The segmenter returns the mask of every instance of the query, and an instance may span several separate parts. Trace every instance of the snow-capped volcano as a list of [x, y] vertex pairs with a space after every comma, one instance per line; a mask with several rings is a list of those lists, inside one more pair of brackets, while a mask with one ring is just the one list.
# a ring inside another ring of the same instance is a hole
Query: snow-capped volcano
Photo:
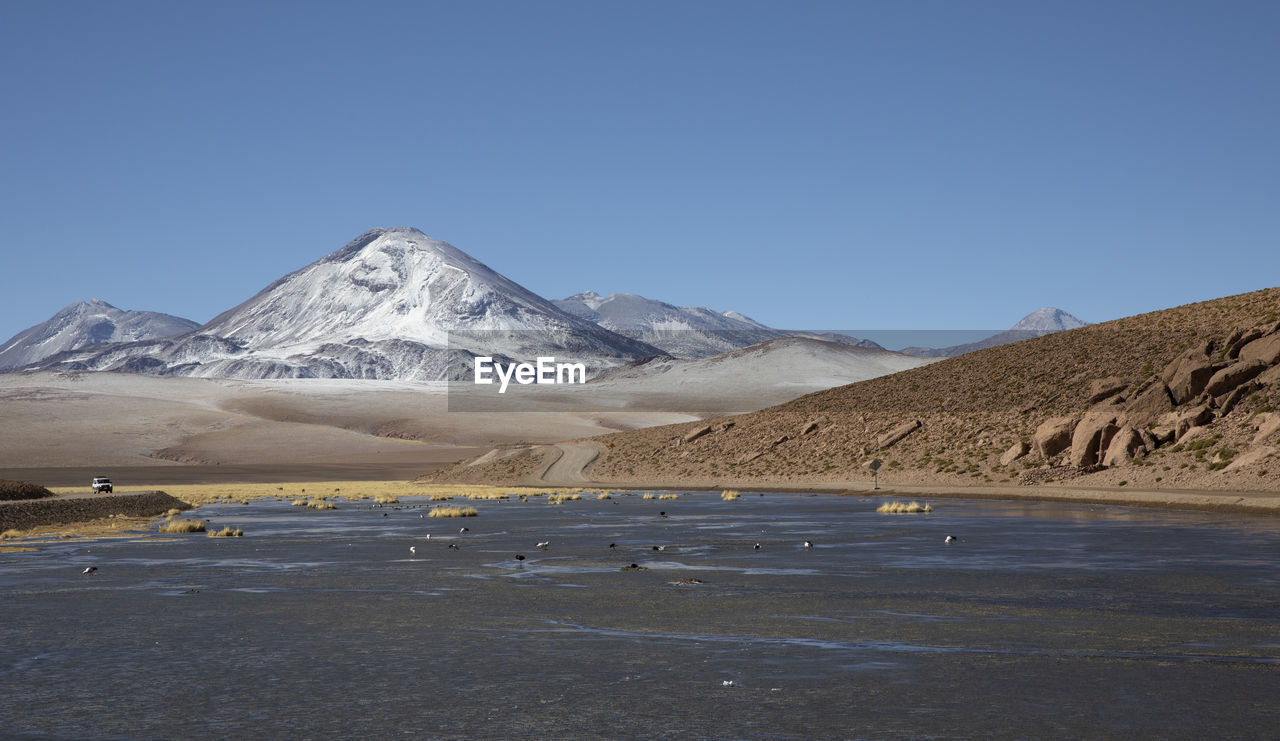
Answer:
[[1045, 307], [1027, 315], [1012, 327], [1010, 331], [1027, 331], [1047, 334], [1086, 326], [1090, 324], [1060, 309], [1053, 307]]
[[552, 302], [560, 309], [613, 331], [660, 348], [672, 356], [686, 358], [710, 356], [772, 339], [787, 337], [789, 333], [770, 328], [737, 312], [719, 312], [703, 307], [680, 307], [634, 294], [616, 293], [604, 298], [591, 290]]
[[[616, 344], [621, 338], [600, 332], [598, 327], [565, 314], [550, 303], [453, 246], [410, 228], [372, 229], [339, 250], [280, 279], [249, 300], [211, 320], [200, 332], [229, 339], [250, 350], [270, 348], [275, 352], [310, 352], [323, 343], [407, 341], [442, 347], [449, 343], [449, 331], [490, 331], [494, 330], [584, 332]], [[635, 343], [623, 343], [616, 353], [629, 356], [643, 349]]]
[[144, 340], [167, 337], [191, 331], [199, 326], [196, 322], [167, 314], [147, 311], [121, 310], [104, 301], [95, 298], [87, 301], [78, 301], [62, 309], [47, 321], [29, 328], [11, 338], [0, 346], [0, 369], [14, 368], [37, 362], [58, 353], [91, 345]]
[[660, 352], [654, 347], [614, 333], [565, 312], [454, 247], [409, 227], [369, 230], [344, 247], [278, 280], [245, 302], [217, 316], [195, 332], [170, 340], [113, 346], [96, 353], [70, 353], [50, 359], [59, 367], [234, 378], [309, 377], [439, 380], [460, 375], [471, 353], [509, 358], [559, 352], [615, 363]]

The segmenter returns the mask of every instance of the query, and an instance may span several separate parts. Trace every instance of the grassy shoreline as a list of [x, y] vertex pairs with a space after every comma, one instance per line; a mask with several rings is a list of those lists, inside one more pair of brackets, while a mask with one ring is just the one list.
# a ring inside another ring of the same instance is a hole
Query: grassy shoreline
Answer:
[[[398, 503], [401, 498], [422, 498], [432, 502], [505, 499], [527, 501], [536, 497], [552, 503], [596, 498], [597, 492], [723, 491], [720, 485], [691, 485], [668, 481], [650, 486], [632, 482], [602, 486], [555, 487], [425, 483], [414, 481], [313, 481], [309, 482], [194, 484], [163, 487], [166, 493], [195, 507], [216, 504], [233, 504], [270, 499], [331, 504], [335, 507], [362, 501]], [[1040, 502], [1060, 502], [1093, 505], [1280, 516], [1280, 495], [1269, 492], [1149, 491], [1093, 488], [894, 485], [875, 489], [863, 482], [835, 482], [807, 486], [735, 483], [734, 489], [741, 492], [817, 493], [844, 496], [887, 498], [909, 496], [942, 499], [975, 499]], [[27, 550], [33, 544], [64, 540], [151, 535], [163, 517], [132, 517], [115, 516], [9, 531], [0, 543], [0, 552]], [[83, 495], [83, 487], [51, 487], [55, 495]]]

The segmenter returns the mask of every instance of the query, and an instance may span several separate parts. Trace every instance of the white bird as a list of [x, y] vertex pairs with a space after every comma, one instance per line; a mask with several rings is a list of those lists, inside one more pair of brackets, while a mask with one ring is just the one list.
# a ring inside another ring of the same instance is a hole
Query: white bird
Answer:
[[812, 541], [808, 540], [804, 541], [804, 546], [805, 550], [812, 549], [813, 545]]
[[88, 566], [81, 574], [89, 574], [93, 573], [97, 571], [97, 567], [93, 566]]
[[540, 550], [545, 550], [549, 547], [550, 543], [549, 541], [544, 541], [537, 543], [536, 547]]
[[731, 687], [735, 686], [735, 682], [732, 680], [723, 680], [721, 685], [727, 687]]
[[947, 544], [951, 544], [959, 539], [955, 536], [951, 535], [947, 535], [943, 541]]
[[416, 555], [416, 547], [414, 546], [410, 546], [409, 550], [410, 550], [411, 555]]
[[425, 539], [430, 539], [431, 537], [431, 533], [430, 535], [429, 533], [425, 535]]
[[469, 528], [463, 527], [459, 529], [459, 533], [465, 533], [469, 532]]
[[754, 550], [761, 550], [762, 547], [760, 543], [756, 542], [754, 546]]

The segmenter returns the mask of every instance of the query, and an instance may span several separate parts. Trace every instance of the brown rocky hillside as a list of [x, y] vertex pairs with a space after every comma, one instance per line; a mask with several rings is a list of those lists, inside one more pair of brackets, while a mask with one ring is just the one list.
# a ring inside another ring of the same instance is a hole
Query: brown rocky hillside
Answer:
[[[802, 484], [867, 479], [870, 459], [882, 459], [881, 481], [948, 484], [1070, 482], [1074, 485], [1277, 490], [1280, 484], [1280, 287], [1136, 316], [981, 351], [888, 376], [819, 392], [762, 411], [714, 420], [617, 433], [591, 439], [602, 451], [587, 473], [599, 482], [683, 481], [691, 485]], [[466, 475], [503, 479], [502, 471], [472, 467]]]

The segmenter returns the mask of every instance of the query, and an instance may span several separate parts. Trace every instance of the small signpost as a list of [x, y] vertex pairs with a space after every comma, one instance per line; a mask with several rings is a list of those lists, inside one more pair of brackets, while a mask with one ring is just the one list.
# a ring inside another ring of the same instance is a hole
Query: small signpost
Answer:
[[879, 459], [874, 459], [868, 464], [869, 468], [873, 471], [874, 489], [879, 490], [878, 481], [878, 471], [882, 464]]

